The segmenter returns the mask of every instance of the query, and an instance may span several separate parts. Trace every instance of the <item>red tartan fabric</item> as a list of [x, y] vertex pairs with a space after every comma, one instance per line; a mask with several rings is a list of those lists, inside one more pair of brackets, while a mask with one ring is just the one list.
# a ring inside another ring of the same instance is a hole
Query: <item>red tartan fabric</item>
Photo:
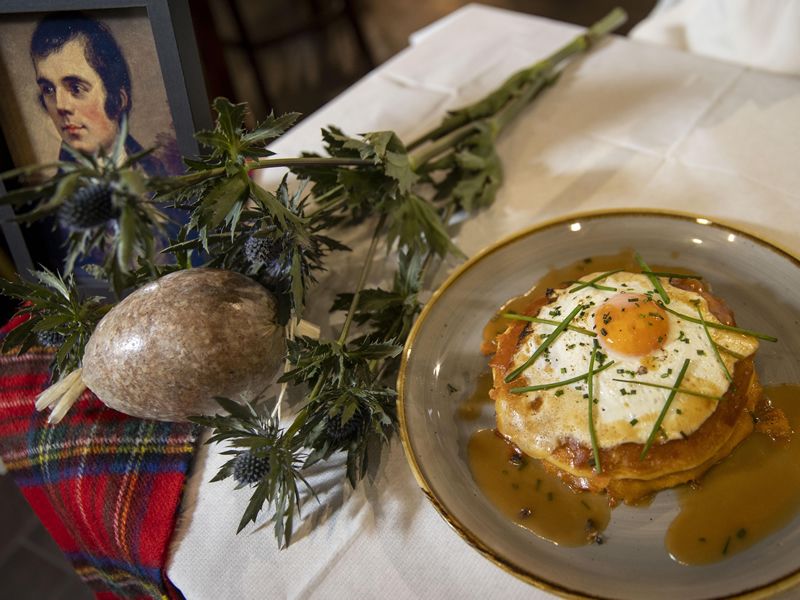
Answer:
[[[39, 350], [20, 356], [0, 356], [0, 456], [31, 506], [82, 577], [94, 590], [98, 599], [180, 598], [180, 594], [166, 581], [165, 564], [169, 544], [174, 528], [184, 483], [194, 455], [198, 429], [192, 425], [143, 420], [130, 417], [109, 409], [87, 390], [59, 425], [47, 426], [46, 415], [35, 412], [34, 399], [48, 384], [48, 366], [52, 355]], [[0, 334], [19, 323], [18, 318], [7, 325]]]

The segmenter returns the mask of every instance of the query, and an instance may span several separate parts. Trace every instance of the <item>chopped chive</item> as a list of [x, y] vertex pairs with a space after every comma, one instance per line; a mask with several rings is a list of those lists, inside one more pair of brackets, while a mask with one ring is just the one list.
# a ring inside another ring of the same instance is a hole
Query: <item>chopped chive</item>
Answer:
[[[729, 331], [772, 342], [778, 342], [777, 338], [775, 337], [750, 330], [714, 322], [706, 321], [707, 327]], [[663, 305], [659, 305], [668, 312], [686, 320], [698, 324], [703, 324], [703, 322], [695, 317], [681, 313]]]
[[685, 394], [688, 396], [697, 396], [700, 398], [707, 398], [710, 400], [726, 400], [721, 396], [715, 396], [711, 394], [705, 394], [702, 392], [696, 392], [693, 390], [688, 390], [684, 388], [679, 388], [669, 385], [662, 385], [659, 383], [651, 383], [648, 381], [632, 381], [629, 379], [612, 379], [612, 381], [618, 381], [624, 383], [630, 383], [634, 385], [644, 385], [648, 387], [654, 387], [663, 390], [674, 390], [680, 394]]
[[[552, 325], [558, 325], [561, 323], [556, 320], [545, 319], [512, 313], [501, 313], [500, 316], [511, 320], [517, 320], [536, 323]], [[569, 325], [567, 328], [572, 331], [584, 334], [592, 337], [596, 337], [596, 333], [581, 327]]]
[[608, 286], [600, 286], [594, 285], [599, 281], [624, 270], [625, 269], [617, 269], [603, 273], [588, 281], [575, 282], [579, 284], [569, 290], [569, 293], [573, 293], [587, 287], [593, 287], [599, 289], [604, 289], [608, 291], [616, 291], [616, 288], [612, 288]]
[[690, 359], [686, 358], [667, 399], [653, 427], [640, 456], [640, 460], [643, 460], [652, 445], [670, 406], [676, 394], [680, 388], [680, 384], [684, 377], [690, 363]]
[[635, 258], [643, 272], [651, 282], [661, 298], [664, 304], [669, 304], [670, 300], [658, 278], [649, 267], [638, 252], [635, 252]]
[[716, 359], [722, 368], [728, 383], [733, 381], [731, 374], [721, 357], [713, 338], [712, 338], [706, 321], [703, 316], [699, 306], [695, 306], [699, 318], [702, 323], [705, 333], [710, 343]]
[[[563, 387], [577, 382], [587, 380], [588, 372], [572, 378], [555, 382], [522, 387], [511, 388], [509, 391], [512, 393], [518, 394], [535, 391], [545, 390], [559, 387]], [[612, 366], [615, 363], [612, 361], [594, 371], [595, 375]]]
[[602, 473], [602, 469], [600, 461], [598, 442], [594, 424], [592, 395], [593, 397], [593, 381], [595, 373], [594, 368], [595, 359], [597, 351], [597, 347], [593, 346], [587, 374], [588, 390], [588, 423], [594, 461], [594, 468], [597, 473]]
[[638, 422], [638, 419], [634, 418], [629, 421], [629, 422], [631, 426], [635, 426]]
[[702, 280], [703, 278], [698, 275], [686, 274], [682, 274], [669, 272], [651, 271], [652, 274], [656, 276], [663, 277], [679, 279], [693, 279]]
[[563, 389], [559, 389], [554, 392], [555, 396], [558, 397], [562, 396], [564, 394], [564, 390]]
[[730, 535], [726, 540], [722, 552], [723, 555], [726, 555], [728, 551], [731, 540], [731, 539]]
[[539, 346], [524, 364], [517, 368], [505, 377], [504, 382], [509, 383], [515, 379], [526, 369], [533, 364], [538, 357], [548, 349], [549, 345], [565, 330], [571, 320], [584, 308], [582, 304], [578, 304], [563, 321], [561, 321], [546, 339]]
[[[581, 284], [588, 283], [588, 285], [583, 287], [591, 287], [595, 289], [607, 291], [617, 291], [617, 288], [609, 286], [593, 283], [584, 282], [580, 280], [570, 280], [565, 283], [572, 284]], [[569, 291], [571, 292], [582, 289], [576, 287]]]

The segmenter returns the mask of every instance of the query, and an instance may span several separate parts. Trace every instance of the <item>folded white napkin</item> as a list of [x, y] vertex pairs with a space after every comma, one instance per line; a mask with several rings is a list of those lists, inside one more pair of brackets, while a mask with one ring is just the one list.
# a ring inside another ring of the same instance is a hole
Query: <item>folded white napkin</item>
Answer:
[[787, 74], [800, 74], [800, 2], [796, 0], [662, 0], [652, 14], [633, 29], [630, 35], [635, 40], [678, 48], [697, 54], [756, 68]]

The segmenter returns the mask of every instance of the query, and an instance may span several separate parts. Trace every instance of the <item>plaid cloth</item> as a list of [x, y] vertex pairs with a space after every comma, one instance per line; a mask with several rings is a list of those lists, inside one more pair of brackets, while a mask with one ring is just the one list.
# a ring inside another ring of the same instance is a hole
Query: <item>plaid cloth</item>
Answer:
[[[60, 424], [51, 427], [46, 424], [46, 414], [35, 412], [34, 399], [48, 384], [48, 367], [52, 355], [39, 349], [21, 356], [0, 356], [0, 456], [24, 495], [54, 539], [72, 562], [77, 572], [94, 590], [98, 599], [181, 598], [180, 594], [167, 582], [165, 569], [169, 544], [174, 528], [185, 479], [194, 455], [198, 429], [190, 424], [167, 423], [131, 418], [108, 408], [87, 390]], [[1, 336], [22, 321], [15, 319], [0, 331]]]

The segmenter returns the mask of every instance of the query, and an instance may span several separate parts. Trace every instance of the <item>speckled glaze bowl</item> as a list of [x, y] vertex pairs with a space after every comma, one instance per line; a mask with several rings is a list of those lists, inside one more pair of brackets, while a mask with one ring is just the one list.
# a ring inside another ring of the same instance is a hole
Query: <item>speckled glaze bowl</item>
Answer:
[[648, 508], [617, 507], [605, 535], [609, 543], [575, 548], [558, 547], [513, 524], [494, 507], [473, 482], [467, 461], [467, 443], [474, 430], [494, 426], [494, 411], [488, 403], [477, 422], [458, 418], [457, 409], [470, 393], [479, 375], [487, 370], [487, 358], [479, 353], [482, 328], [504, 301], [522, 293], [550, 270], [592, 256], [610, 255], [636, 248], [651, 264], [685, 266], [705, 276], [719, 296], [726, 299], [741, 326], [779, 335], [778, 344], [762, 344], [755, 364], [764, 384], [800, 383], [800, 262], [789, 254], [753, 236], [706, 219], [684, 215], [641, 212], [614, 212], [578, 215], [519, 233], [485, 250], [458, 269], [433, 296], [416, 323], [405, 348], [399, 381], [401, 433], [408, 461], [424, 493], [461, 537], [500, 567], [537, 586], [566, 597], [595, 598], [691, 600], [734, 597], [800, 597], [800, 590], [785, 591], [800, 583], [800, 514], [787, 526], [752, 547], [721, 562], [701, 567], [684, 567], [670, 558], [664, 545], [665, 531], [679, 510], [673, 491], [661, 492]]

